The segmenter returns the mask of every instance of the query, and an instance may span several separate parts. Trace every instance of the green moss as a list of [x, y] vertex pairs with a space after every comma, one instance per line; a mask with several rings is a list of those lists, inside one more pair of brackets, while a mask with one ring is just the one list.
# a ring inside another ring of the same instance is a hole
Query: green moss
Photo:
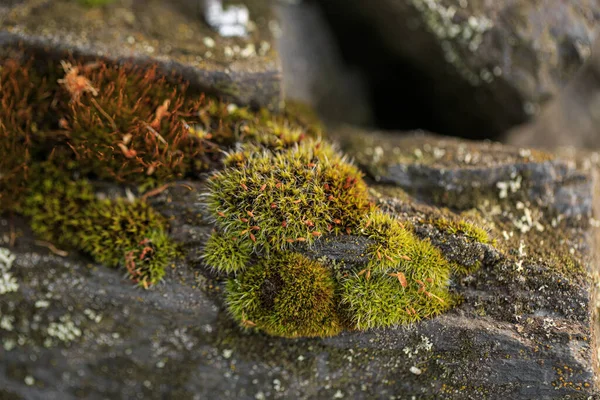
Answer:
[[315, 239], [329, 233], [336, 234], [350, 231], [358, 226], [362, 217], [370, 207], [366, 186], [358, 169], [349, 163], [326, 142], [310, 139], [289, 148], [278, 151], [270, 151], [264, 147], [247, 146], [242, 150], [229, 155], [224, 161], [227, 168], [213, 175], [209, 180], [208, 206], [216, 221], [216, 225], [231, 238], [252, 244], [255, 252], [264, 254], [289, 248], [291, 244], [298, 242], [312, 243]]
[[488, 232], [484, 229], [474, 224], [464, 220], [452, 220], [444, 218], [439, 218], [428, 221], [430, 223], [440, 230], [450, 234], [460, 234], [475, 242], [486, 244], [492, 243]]
[[341, 283], [341, 301], [354, 326], [359, 329], [376, 328], [409, 323], [438, 314], [450, 308], [453, 302], [447, 288], [452, 266], [428, 240], [421, 240], [399, 221], [391, 216], [376, 210], [366, 218], [361, 232], [374, 242], [369, 247], [370, 261], [366, 268], [343, 279]]
[[355, 328], [360, 329], [380, 328], [410, 323], [440, 314], [453, 306], [454, 300], [444, 285], [435, 285], [426, 281], [420, 283], [416, 280], [406, 278], [406, 288], [396, 276], [375, 272], [368, 278], [363, 275], [355, 274], [343, 280], [341, 284], [341, 302], [349, 316]]
[[[359, 171], [324, 141], [291, 134], [287, 132], [274, 137], [290, 137], [290, 145], [266, 137], [249, 140], [235, 152], [229, 154], [224, 160], [225, 169], [214, 174], [209, 180], [208, 206], [214, 219], [217, 231], [209, 241], [204, 253], [208, 264], [225, 273], [240, 273], [227, 284], [227, 305], [234, 318], [246, 328], [254, 327], [269, 334], [288, 337], [305, 336], [328, 336], [342, 329], [362, 329], [379, 328], [410, 323], [437, 315], [451, 308], [457, 300], [448, 290], [451, 272], [467, 272], [454, 267], [428, 239], [422, 240], [415, 235], [412, 227], [377, 209], [369, 202], [366, 186]], [[335, 309], [337, 317], [323, 310], [323, 318], [313, 309], [323, 294], [320, 290], [307, 289], [306, 275], [317, 266], [295, 252], [299, 247], [308, 250], [317, 242], [338, 235], [362, 236], [366, 239], [368, 263], [353, 270], [339, 270], [339, 265], [319, 265], [318, 270], [329, 277], [334, 296], [327, 298], [327, 310]], [[456, 227], [474, 237], [482, 233], [472, 225], [457, 223]], [[288, 301], [283, 287], [293, 289], [295, 295]], [[265, 130], [265, 135], [273, 135], [272, 130]], [[316, 319], [310, 319], [309, 315], [319, 315]]]
[[[0, 161], [0, 213], [17, 212], [29, 217], [34, 231], [39, 237], [59, 245], [84, 251], [105, 265], [124, 267], [133, 280], [145, 287], [162, 280], [168, 262], [175, 254], [175, 247], [167, 237], [167, 222], [143, 201], [98, 200], [91, 182], [99, 180], [130, 185], [133, 192], [142, 192], [174, 180], [199, 178], [203, 172], [220, 165], [224, 151], [238, 142], [255, 142], [276, 150], [288, 148], [308, 136], [284, 115], [274, 116], [265, 111], [253, 112], [190, 91], [186, 83], [175, 76], [164, 76], [154, 67], [116, 66], [102, 62], [90, 63], [47, 63], [37, 60], [24, 63], [6, 59], [0, 69], [0, 148], [4, 156]], [[207, 246], [208, 262], [227, 272], [239, 271], [248, 261], [250, 245], [241, 241], [234, 246], [214, 236]], [[222, 269], [224, 258], [234, 267]]]
[[251, 267], [239, 278], [230, 280], [227, 286], [227, 301], [229, 309], [236, 320], [246, 327], [254, 327], [272, 335], [287, 337], [331, 336], [339, 333], [342, 327], [336, 310], [335, 293], [335, 282], [330, 271], [319, 263], [296, 253], [291, 253], [270, 258], [265, 258], [259, 263]]
[[370, 261], [367, 267], [371, 269], [384, 272], [402, 262], [403, 260], [408, 259], [408, 253], [411, 249], [416, 239], [413, 236], [404, 226], [401, 222], [389, 215], [379, 211], [375, 211], [367, 216], [364, 220], [361, 226], [361, 233], [373, 241], [373, 243], [368, 249]]
[[166, 221], [141, 200], [130, 202], [123, 199], [111, 200], [97, 200], [90, 182], [66, 179], [51, 168], [40, 166], [40, 170], [32, 172], [39, 180], [32, 180], [31, 184], [37, 187], [27, 195], [22, 206], [21, 213], [31, 218], [31, 227], [37, 235], [45, 240], [87, 252], [98, 262], [113, 267], [121, 266], [126, 268], [131, 279], [141, 286], [146, 287], [157, 283], [163, 278], [168, 261], [177, 255], [175, 246], [168, 238], [166, 232]]
[[244, 270], [250, 264], [252, 249], [252, 245], [247, 241], [235, 240], [215, 231], [208, 240], [203, 252], [205, 261], [207, 265], [214, 267], [217, 271], [227, 273], [238, 273]]
[[87, 6], [94, 7], [106, 5], [113, 3], [116, 0], [76, 0], [81, 4]]

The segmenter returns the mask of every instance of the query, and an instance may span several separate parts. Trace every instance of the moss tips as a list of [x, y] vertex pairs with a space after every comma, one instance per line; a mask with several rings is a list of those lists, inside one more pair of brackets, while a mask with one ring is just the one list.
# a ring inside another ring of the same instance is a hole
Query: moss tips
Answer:
[[215, 174], [209, 180], [209, 190], [208, 205], [218, 228], [227, 233], [230, 238], [251, 244], [256, 253], [265, 253], [284, 250], [297, 241], [311, 243], [319, 237], [331, 233], [349, 232], [356, 227], [370, 206], [366, 186], [358, 169], [348, 163], [326, 142], [309, 139], [290, 148], [274, 151], [259, 147], [247, 147], [225, 158], [226, 169]]
[[[255, 328], [272, 335], [287, 337], [310, 336], [329, 336], [342, 330], [381, 328], [410, 323], [437, 315], [451, 308], [457, 301], [448, 288], [451, 272], [463, 272], [443, 257], [440, 250], [427, 239], [418, 239], [412, 228], [391, 215], [379, 210], [369, 202], [366, 185], [359, 171], [329, 144], [321, 140], [303, 138], [300, 134], [292, 147], [269, 141], [249, 141], [224, 159], [225, 169], [214, 174], [208, 181], [208, 207], [217, 227], [205, 250], [205, 261], [220, 272], [237, 274], [227, 283], [227, 307], [234, 317], [244, 328]], [[334, 266], [313, 261], [295, 252], [300, 250], [310, 252], [313, 243], [338, 235], [362, 236], [365, 240], [368, 262], [359, 269], [341, 271]], [[468, 224], [456, 224], [456, 228], [472, 236], [483, 236], [479, 230]], [[318, 303], [326, 308], [315, 308]]]

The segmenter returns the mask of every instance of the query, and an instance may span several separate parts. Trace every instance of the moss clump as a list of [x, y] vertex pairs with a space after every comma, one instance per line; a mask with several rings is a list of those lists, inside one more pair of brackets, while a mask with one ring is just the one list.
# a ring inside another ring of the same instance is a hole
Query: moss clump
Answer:
[[216, 224], [230, 239], [250, 243], [256, 253], [268, 253], [282, 250], [297, 242], [311, 243], [319, 237], [329, 233], [350, 232], [358, 226], [362, 217], [370, 209], [366, 186], [358, 169], [349, 163], [326, 142], [310, 139], [288, 148], [273, 152], [263, 147], [249, 146], [229, 155], [224, 161], [227, 168], [213, 175], [209, 180], [208, 206], [216, 220]]
[[5, 210], [14, 207], [27, 187], [26, 182], [29, 175], [28, 171], [32, 157], [31, 144], [34, 135], [38, 128], [38, 122], [45, 119], [50, 110], [50, 86], [45, 78], [36, 73], [31, 67], [31, 62], [21, 65], [13, 60], [8, 60], [0, 66], [0, 152], [2, 156], [0, 160], [0, 210]]
[[368, 249], [370, 261], [367, 267], [373, 269], [380, 271], [384, 271], [397, 265], [408, 258], [407, 254], [411, 249], [415, 241], [411, 233], [406, 229], [402, 223], [389, 215], [378, 211], [369, 214], [363, 221], [361, 228], [361, 234], [373, 240], [373, 244]]
[[454, 305], [455, 301], [445, 285], [436, 285], [430, 282], [406, 278], [398, 279], [398, 272], [386, 274], [375, 273], [368, 278], [362, 275], [355, 274], [341, 281], [341, 303], [357, 329], [365, 329], [386, 327], [412, 323], [424, 318], [432, 317], [446, 311]]
[[230, 280], [227, 286], [227, 300], [230, 311], [236, 320], [246, 327], [254, 327], [272, 335], [287, 337], [331, 336], [340, 332], [342, 327], [336, 310], [335, 293], [335, 284], [331, 272], [324, 266], [297, 253], [291, 253], [265, 259], [251, 267], [239, 278]]
[[443, 218], [437, 218], [426, 222], [431, 224], [441, 231], [451, 234], [460, 234], [472, 241], [484, 244], [488, 244], [492, 242], [488, 232], [484, 229], [472, 223], [462, 220], [457, 220], [459, 221]]
[[[366, 185], [359, 171], [326, 142], [287, 132], [279, 138], [290, 136], [290, 144], [266, 138], [249, 141], [224, 159], [225, 169], [216, 173], [209, 179], [207, 200], [209, 209], [215, 220], [216, 229], [205, 250], [205, 259], [209, 265], [224, 273], [239, 273], [227, 283], [227, 305], [234, 318], [247, 328], [255, 327], [269, 334], [288, 337], [309, 336], [329, 336], [343, 329], [365, 329], [386, 327], [409, 323], [437, 315], [451, 308], [457, 301], [448, 288], [451, 273], [456, 269], [429, 240], [421, 240], [413, 232], [413, 228], [375, 208], [368, 198]], [[300, 249], [308, 252], [314, 243], [339, 235], [363, 236], [368, 262], [360, 267], [342, 271], [336, 265], [320, 264], [297, 253]], [[480, 232], [468, 225], [458, 224], [460, 228], [472, 236]], [[326, 308], [316, 310], [317, 303]]]
[[[237, 142], [255, 142], [276, 150], [288, 148], [306, 137], [294, 121], [262, 111], [256, 113], [194, 93], [178, 77], [162, 75], [155, 67], [117, 66], [100, 62], [84, 64], [63, 62], [59, 65], [51, 62], [5, 60], [0, 68], [0, 143], [0, 212], [19, 213], [29, 216], [34, 232], [44, 239], [89, 253], [97, 261], [112, 266], [123, 266], [134, 281], [145, 287], [162, 280], [168, 260], [175, 255], [175, 247], [167, 238], [168, 223], [142, 201], [99, 200], [94, 192], [93, 181], [99, 180], [129, 185], [135, 194], [175, 180], [199, 178], [203, 173], [220, 165], [223, 153]], [[222, 264], [218, 257], [225, 257], [234, 267], [225, 270], [235, 273], [247, 263], [251, 246], [241, 241], [234, 247], [215, 236], [208, 244], [211, 263]]]
[[36, 186], [36, 190], [29, 193], [23, 203], [21, 213], [31, 218], [31, 227], [37, 235], [44, 239], [61, 245], [79, 249], [91, 255], [96, 261], [112, 267], [122, 266], [126, 268], [130, 277], [133, 281], [146, 288], [162, 280], [168, 261], [176, 255], [176, 247], [168, 238], [166, 232], [166, 221], [144, 202], [139, 200], [130, 202], [123, 199], [113, 200], [97, 200], [90, 182], [65, 179], [60, 173], [48, 168], [43, 171], [39, 170], [31, 172], [36, 178], [30, 183]]
[[252, 249], [252, 245], [248, 241], [236, 240], [215, 231], [208, 240], [203, 252], [205, 261], [208, 265], [213, 266], [218, 270], [227, 274], [234, 273], [238, 273], [244, 270], [250, 264]]
[[115, 0], [77, 0], [77, 2], [83, 5], [91, 7], [96, 7], [110, 4], [115, 2]]
[[384, 327], [408, 323], [436, 315], [450, 308], [454, 302], [448, 290], [448, 283], [452, 269], [451, 264], [442, 256], [441, 252], [428, 241], [419, 239], [399, 221], [391, 216], [380, 211], [375, 211], [365, 218], [361, 232], [374, 242], [369, 246], [370, 260], [366, 268], [341, 280], [341, 302], [349, 318], [358, 329]]

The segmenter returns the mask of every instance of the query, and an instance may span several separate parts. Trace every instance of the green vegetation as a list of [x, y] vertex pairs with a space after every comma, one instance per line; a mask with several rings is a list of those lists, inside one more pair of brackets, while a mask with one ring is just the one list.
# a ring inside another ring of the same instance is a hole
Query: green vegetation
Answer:
[[472, 223], [462, 220], [457, 220], [459, 221], [443, 218], [437, 218], [426, 222], [430, 223], [440, 230], [452, 234], [459, 234], [464, 236], [473, 241], [485, 244], [492, 243], [488, 232], [484, 229]]
[[342, 327], [336, 311], [335, 293], [335, 284], [331, 272], [324, 266], [297, 253], [290, 253], [263, 259], [250, 268], [238, 279], [231, 279], [227, 286], [227, 300], [230, 313], [245, 327], [258, 327], [268, 334], [287, 337], [331, 336], [339, 333]]
[[230, 155], [223, 161], [228, 168], [213, 175], [209, 180], [210, 195], [208, 200], [209, 208], [216, 220], [217, 227], [226, 233], [230, 239], [243, 241], [251, 244], [255, 252], [268, 254], [273, 251], [280, 251], [297, 242], [311, 243], [319, 237], [328, 233], [350, 232], [358, 226], [361, 218], [371, 207], [367, 197], [367, 188], [357, 168], [349, 164], [328, 143], [318, 140], [308, 139], [295, 146], [274, 151], [252, 145]]
[[235, 240], [215, 231], [208, 240], [204, 250], [204, 259], [207, 265], [214, 266], [220, 271], [228, 274], [241, 272], [250, 264], [252, 249], [252, 244], [247, 241], [241, 240]]
[[[0, 150], [4, 156], [0, 159], [0, 213], [20, 213], [30, 219], [32, 228], [41, 239], [69, 248], [87, 252], [97, 262], [126, 269], [130, 278], [141, 286], [147, 287], [160, 281], [170, 260], [177, 254], [176, 247], [168, 238], [168, 222], [144, 203], [142, 193], [178, 179], [193, 179], [220, 165], [223, 152], [237, 142], [253, 140], [276, 149], [290, 146], [290, 142], [304, 136], [294, 120], [260, 111], [256, 113], [191, 92], [187, 84], [176, 77], [161, 75], [155, 67], [114, 66], [101, 62], [81, 64], [4, 60], [0, 69]], [[250, 248], [242, 242], [221, 241], [215, 236], [207, 245], [210, 263], [219, 263], [219, 255], [235, 266], [228, 272], [235, 272], [248, 263]], [[94, 181], [122, 183], [139, 196], [135, 200], [105, 199], [96, 193]]]
[[[179, 253], [168, 237], [169, 224], [145, 202], [143, 193], [179, 179], [196, 179], [208, 171], [214, 171], [208, 181], [207, 203], [216, 227], [204, 250], [204, 262], [228, 277], [226, 301], [230, 313], [242, 326], [285, 337], [332, 336], [343, 330], [389, 327], [431, 317], [449, 309], [457, 301], [447, 288], [451, 273], [467, 271], [446, 260], [429, 241], [416, 238], [411, 225], [377, 209], [371, 201], [361, 172], [330, 144], [319, 137], [320, 127], [303, 127], [306, 114], [274, 116], [265, 111], [254, 112], [192, 93], [176, 76], [162, 76], [155, 68], [117, 67], [102, 63], [47, 65], [9, 61], [3, 64], [0, 74], [0, 148], [6, 156], [0, 159], [0, 212], [22, 214], [30, 219], [32, 229], [41, 239], [89, 254], [95, 261], [126, 270], [131, 279], [144, 288], [163, 280], [167, 264]], [[368, 262], [351, 268], [325, 259], [314, 260], [309, 257], [311, 246], [338, 236], [361, 237]], [[473, 240], [488, 242], [487, 233], [467, 223], [436, 221], [438, 230], [462, 234]], [[97, 181], [117, 182], [134, 194], [132, 199], [110, 197], [100, 191]]]
[[[440, 251], [427, 240], [417, 239], [411, 226], [379, 210], [369, 201], [367, 187], [359, 170], [325, 141], [305, 137], [299, 132], [283, 130], [278, 133], [246, 141], [236, 152], [228, 154], [224, 160], [225, 169], [214, 173], [209, 179], [207, 200], [216, 228], [205, 249], [205, 261], [218, 271], [228, 274], [235, 273], [227, 285], [227, 304], [230, 312], [243, 327], [257, 329], [269, 334], [287, 337], [312, 336], [330, 336], [344, 329], [365, 329], [386, 327], [409, 323], [437, 315], [456, 304], [456, 298], [449, 292], [448, 283], [452, 272], [461, 270], [443, 257]], [[369, 242], [365, 250], [369, 261], [359, 269], [342, 271], [334, 265], [310, 260], [298, 253], [298, 249], [308, 249], [318, 241], [341, 235], [363, 236]], [[481, 233], [472, 225], [457, 224], [459, 228], [471, 235]]]
[[115, 2], [115, 0], [77, 0], [80, 4], [91, 7], [96, 7], [110, 4]]

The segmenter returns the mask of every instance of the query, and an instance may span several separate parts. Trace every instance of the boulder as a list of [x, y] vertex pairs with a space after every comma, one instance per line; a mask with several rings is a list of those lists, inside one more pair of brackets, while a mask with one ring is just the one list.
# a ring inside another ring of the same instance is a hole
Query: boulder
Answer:
[[[5, 291], [0, 293], [0, 393], [3, 398], [51, 399], [92, 398], [183, 398], [264, 399], [268, 398], [367, 399], [371, 398], [514, 399], [585, 399], [598, 397], [596, 258], [600, 242], [598, 227], [598, 155], [581, 155], [562, 161], [547, 153], [489, 143], [466, 142], [421, 134], [403, 137], [344, 129], [333, 135], [372, 177], [371, 196], [382, 209], [412, 224], [417, 235], [438, 247], [447, 258], [475, 268], [468, 275], [453, 278], [450, 289], [462, 298], [461, 304], [441, 316], [409, 326], [363, 331], [349, 331], [330, 338], [284, 339], [241, 329], [231, 318], [223, 304], [223, 279], [202, 260], [202, 248], [212, 230], [204, 198], [203, 182], [188, 182], [172, 186], [150, 199], [154, 207], [171, 219], [171, 237], [183, 244], [186, 256], [170, 268], [163, 284], [145, 290], [134, 288], [120, 272], [93, 263], [77, 253], [66, 254], [45, 242], [36, 241], [22, 219], [2, 220], [3, 248], [0, 260]], [[364, 241], [352, 241], [346, 236], [297, 250], [311, 257], [359, 258]], [[474, 241], [446, 221], [469, 221], [486, 226], [494, 240], [487, 244]], [[8, 247], [14, 232], [18, 233], [13, 247]]]
[[534, 2], [523, 0], [500, 1], [458, 0], [387, 0], [372, 2], [356, 1], [325, 1], [321, 2], [337, 32], [348, 59], [368, 70], [370, 83], [376, 87], [381, 97], [380, 106], [386, 114], [384, 118], [395, 120], [397, 125], [410, 120], [415, 113], [422, 116], [414, 125], [437, 132], [474, 138], [495, 137], [537, 113], [541, 106], [566, 84], [589, 56], [599, 13], [597, 1], [580, 0], [564, 2], [551, 0]]

